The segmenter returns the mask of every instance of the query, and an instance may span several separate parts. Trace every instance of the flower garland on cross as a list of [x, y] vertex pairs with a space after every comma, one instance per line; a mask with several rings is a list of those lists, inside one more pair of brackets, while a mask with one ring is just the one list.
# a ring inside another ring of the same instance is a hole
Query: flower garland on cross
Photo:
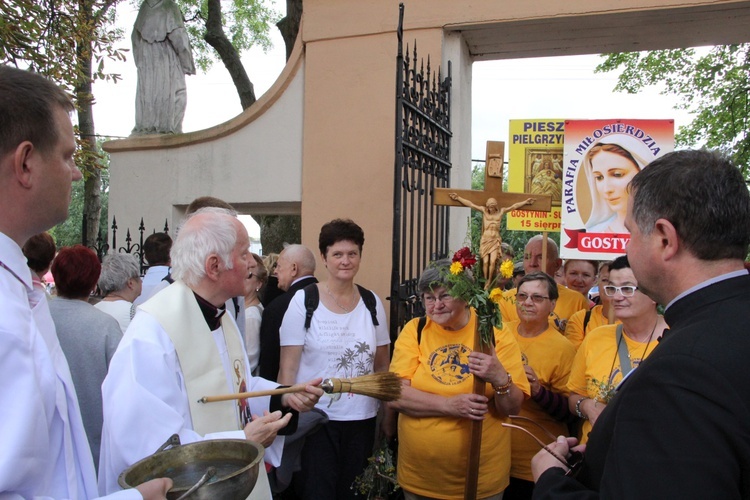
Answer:
[[[503, 296], [501, 288], [494, 288], [488, 291], [483, 285], [483, 279], [477, 280], [473, 277], [471, 270], [478, 260], [467, 246], [457, 251], [452, 258], [452, 262], [446, 277], [448, 292], [451, 296], [465, 301], [476, 313], [476, 329], [473, 349], [487, 354], [493, 353], [494, 339], [494, 328], [502, 328], [502, 323], [500, 310], [496, 302]], [[477, 499], [477, 492], [482, 434], [482, 420], [471, 421], [471, 430], [464, 496], [466, 499], [473, 500]], [[478, 394], [485, 394], [485, 383], [482, 379], [474, 377], [473, 393]], [[513, 265], [501, 267], [504, 277], [511, 277]], [[510, 267], [510, 276], [507, 274]]]
[[[479, 281], [474, 278], [471, 270], [477, 262], [477, 258], [468, 247], [463, 247], [453, 254], [452, 262], [446, 279], [450, 286], [448, 292], [451, 296], [462, 300], [475, 310], [481, 340], [483, 347], [488, 347], [494, 344], [494, 335], [493, 328], [502, 328], [502, 321], [499, 308], [496, 303], [502, 296], [502, 291], [499, 287], [487, 291]], [[512, 278], [513, 268], [513, 262], [507, 259], [500, 267], [501, 275], [505, 278]]]

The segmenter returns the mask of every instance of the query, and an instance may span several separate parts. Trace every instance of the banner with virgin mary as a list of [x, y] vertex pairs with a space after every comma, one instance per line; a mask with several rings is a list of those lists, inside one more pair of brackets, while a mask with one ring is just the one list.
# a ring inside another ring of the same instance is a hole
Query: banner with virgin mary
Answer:
[[609, 120], [569, 120], [565, 121], [563, 154], [564, 162], [561, 213], [561, 258], [568, 259], [609, 260], [624, 254], [630, 234], [624, 224], [628, 201], [628, 185], [631, 179], [651, 162], [674, 149], [674, 120], [641, 120], [613, 119]]

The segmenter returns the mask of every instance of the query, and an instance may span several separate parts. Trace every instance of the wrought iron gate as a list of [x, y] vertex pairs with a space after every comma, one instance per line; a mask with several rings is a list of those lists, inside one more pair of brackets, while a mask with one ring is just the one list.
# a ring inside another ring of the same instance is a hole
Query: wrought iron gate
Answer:
[[449, 227], [447, 207], [433, 205], [434, 187], [449, 187], [451, 165], [450, 160], [450, 143], [452, 136], [450, 125], [451, 68], [449, 61], [447, 75], [444, 80], [440, 71], [432, 73], [428, 57], [425, 71], [424, 61], [418, 61], [415, 41], [411, 60], [408, 45], [404, 56], [403, 47], [403, 19], [404, 7], [401, 3], [399, 13], [396, 88], [396, 130], [392, 266], [390, 300], [390, 335], [395, 339], [401, 327], [410, 319], [424, 313], [416, 288], [418, 276], [430, 261], [447, 256]]

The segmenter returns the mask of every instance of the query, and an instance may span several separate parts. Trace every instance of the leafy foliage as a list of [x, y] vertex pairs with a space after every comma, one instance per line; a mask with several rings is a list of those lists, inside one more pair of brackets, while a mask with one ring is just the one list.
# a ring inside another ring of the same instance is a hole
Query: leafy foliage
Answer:
[[615, 90], [636, 93], [648, 86], [663, 85], [662, 93], [679, 96], [680, 100], [675, 108], [687, 110], [694, 116], [693, 121], [689, 125], [680, 127], [675, 137], [676, 146], [698, 147], [702, 146], [719, 150], [730, 156], [746, 177], [750, 179], [750, 88], [750, 44], [714, 46], [707, 51], [692, 49], [673, 49], [648, 52], [618, 53], [605, 55], [605, 61], [596, 68], [597, 73], [622, 69]]
[[[115, 42], [122, 38], [122, 30], [114, 27], [114, 4], [116, 0], [77, 2], [58, 0], [4, 0], [0, 5], [0, 62], [35, 71], [49, 77], [59, 85], [71, 92], [79, 81], [85, 77], [79, 56], [93, 58], [94, 66], [93, 79], [118, 81], [121, 75], [105, 72], [105, 63], [107, 59], [125, 60], [127, 49], [115, 48]], [[85, 47], [90, 41], [92, 49], [90, 53]]]
[[[82, 228], [84, 205], [84, 183], [80, 181], [73, 184], [68, 218], [65, 221], [54, 227], [49, 231], [55, 241], [58, 248], [80, 244], [82, 237]], [[102, 207], [100, 217], [100, 232], [102, 239], [106, 242], [108, 238], [108, 204], [109, 184], [108, 155], [102, 151], [101, 157], [105, 164], [101, 171], [102, 182], [101, 185], [101, 199]]]
[[503, 294], [498, 287], [490, 291], [484, 289], [484, 280], [475, 278], [471, 271], [477, 260], [476, 255], [472, 254], [467, 246], [456, 251], [452, 258], [452, 263], [449, 269], [444, 271], [444, 278], [448, 284], [448, 291], [451, 296], [462, 300], [475, 310], [477, 317], [477, 324], [482, 343], [487, 347], [493, 345], [494, 332], [493, 328], [502, 328], [502, 321], [500, 310], [493, 301]]
[[[281, 18], [280, 14], [267, 6], [260, 0], [234, 0], [222, 2], [223, 25], [229, 39], [238, 53], [258, 45], [265, 50], [271, 49], [270, 26]], [[206, 42], [204, 38], [208, 16], [208, 0], [176, 0], [185, 17], [186, 26], [194, 52], [195, 64], [204, 72], [208, 70], [216, 59], [216, 53]]]
[[350, 489], [355, 490], [355, 495], [364, 495], [367, 499], [384, 498], [400, 488], [396, 479], [396, 467], [393, 453], [386, 442], [383, 441], [368, 460], [368, 464], [362, 473], [356, 477]]
[[0, 62], [35, 71], [48, 77], [73, 95], [78, 114], [76, 163], [84, 174], [83, 203], [83, 216], [91, 235], [87, 243], [93, 244], [101, 215], [100, 196], [100, 179], [103, 159], [96, 146], [93, 110], [94, 97], [91, 92], [91, 83], [96, 80], [120, 80], [120, 75], [105, 72], [105, 60], [125, 60], [126, 49], [116, 48], [114, 43], [122, 38], [122, 31], [114, 26], [115, 6], [118, 0], [5, 0], [0, 5]]

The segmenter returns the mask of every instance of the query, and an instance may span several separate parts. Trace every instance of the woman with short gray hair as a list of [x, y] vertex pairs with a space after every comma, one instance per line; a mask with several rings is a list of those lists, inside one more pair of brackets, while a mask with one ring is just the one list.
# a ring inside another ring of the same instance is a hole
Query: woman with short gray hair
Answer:
[[102, 268], [98, 283], [99, 288], [104, 298], [94, 307], [114, 317], [118, 322], [123, 333], [124, 333], [135, 313], [135, 307], [133, 302], [141, 293], [142, 285], [140, 274], [139, 263], [132, 254], [116, 253], [105, 257], [102, 264]]
[[[407, 500], [427, 498], [463, 498], [467, 462], [466, 441], [474, 421], [482, 421], [482, 448], [477, 493], [477, 498], [499, 500], [509, 482], [511, 443], [510, 431], [502, 426], [505, 417], [519, 412], [523, 400], [530, 392], [518, 344], [510, 333], [494, 329], [494, 352], [490, 354], [474, 351], [476, 312], [466, 301], [450, 294], [450, 260], [440, 260], [429, 265], [422, 273], [418, 283], [418, 290], [427, 315], [423, 318], [415, 318], [404, 326], [396, 342], [390, 369], [402, 378], [402, 393], [399, 400], [389, 403], [390, 409], [399, 412], [398, 425], [399, 452], [397, 477]], [[482, 378], [487, 384], [484, 394], [473, 394], [473, 376]]]

